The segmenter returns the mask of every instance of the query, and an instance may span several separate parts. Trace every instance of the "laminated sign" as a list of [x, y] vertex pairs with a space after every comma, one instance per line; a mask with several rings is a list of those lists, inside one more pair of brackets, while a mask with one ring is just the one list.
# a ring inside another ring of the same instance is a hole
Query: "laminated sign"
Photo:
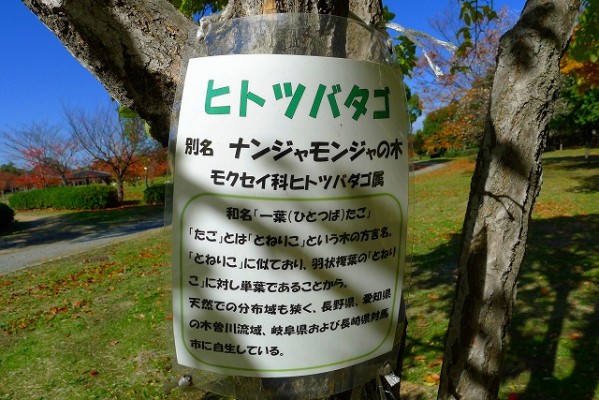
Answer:
[[398, 73], [388, 66], [361, 61], [321, 57], [282, 55], [230, 55], [190, 59], [185, 79], [176, 144], [173, 217], [174, 332], [179, 364], [225, 374], [255, 377], [286, 377], [316, 374], [354, 365], [387, 353], [393, 348], [399, 311], [405, 247], [408, 190], [407, 119], [404, 90]]

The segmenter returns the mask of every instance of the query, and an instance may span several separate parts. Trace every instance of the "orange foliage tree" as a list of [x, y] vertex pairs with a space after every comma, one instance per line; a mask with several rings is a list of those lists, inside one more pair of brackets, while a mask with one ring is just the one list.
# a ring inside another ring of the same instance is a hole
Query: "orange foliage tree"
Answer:
[[586, 7], [579, 20], [579, 24], [574, 33], [570, 47], [560, 62], [560, 71], [562, 75], [561, 94], [556, 106], [556, 110], [550, 125], [550, 135], [548, 144], [557, 148], [564, 146], [591, 146], [598, 140], [599, 121], [599, 1], [587, 1]]
[[[424, 148], [430, 155], [449, 150], [460, 150], [477, 146], [482, 135], [484, 120], [488, 105], [498, 44], [502, 33], [513, 24], [514, 18], [505, 7], [497, 13], [496, 17], [484, 21], [469, 46], [462, 46], [456, 54], [448, 54], [434, 43], [430, 44], [432, 49], [430, 55], [435, 64], [447, 73], [438, 77], [433, 77], [427, 64], [421, 60], [415, 70], [416, 87], [425, 109], [432, 110], [446, 109], [441, 114], [447, 117], [440, 121], [434, 110], [427, 113], [427, 119], [436, 119], [434, 123], [422, 131], [424, 138]], [[463, 35], [458, 18], [450, 13], [447, 13], [431, 22], [443, 39], [450, 40], [458, 35]]]
[[168, 169], [167, 156], [167, 149], [160, 146], [156, 143], [156, 146], [146, 154], [140, 155], [134, 157], [126, 175], [129, 182], [136, 183], [143, 179], [146, 185], [151, 184], [155, 178], [166, 175]]
[[580, 16], [578, 24], [572, 38], [570, 47], [560, 65], [562, 73], [574, 78], [582, 91], [591, 88], [599, 88], [599, 70], [598, 66], [599, 60], [599, 1], [595, 0], [587, 0], [583, 2], [584, 4], [584, 10]]
[[19, 129], [11, 129], [0, 134], [3, 142], [3, 152], [13, 159], [24, 161], [33, 173], [39, 174], [36, 179], [41, 187], [58, 184], [68, 185], [68, 176], [74, 165], [78, 162], [81, 149], [71, 136], [59, 126], [46, 123], [34, 122]]

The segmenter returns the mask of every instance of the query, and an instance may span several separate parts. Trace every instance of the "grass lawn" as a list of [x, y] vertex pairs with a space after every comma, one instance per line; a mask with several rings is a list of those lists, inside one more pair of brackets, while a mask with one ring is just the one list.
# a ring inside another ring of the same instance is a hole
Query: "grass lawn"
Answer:
[[[597, 239], [599, 227], [599, 150], [595, 149], [590, 160], [585, 160], [583, 150], [552, 152], [544, 156], [544, 184], [536, 204], [527, 249], [518, 284], [518, 296], [509, 337], [505, 379], [500, 392], [500, 399], [506, 399], [509, 393], [518, 393], [521, 399], [571, 399], [584, 400], [599, 399], [599, 245]], [[454, 293], [455, 270], [460, 242], [460, 231], [468, 198], [470, 179], [474, 164], [465, 160], [451, 162], [447, 168], [416, 178], [415, 228], [412, 242], [413, 264], [407, 280], [408, 339], [404, 370], [404, 380], [430, 387], [424, 398], [435, 398], [440, 370], [444, 337]]]
[[[176, 390], [166, 396], [162, 385], [181, 371], [173, 370], [174, 352], [170, 337], [170, 252], [167, 230], [91, 252], [0, 277], [0, 399], [175, 399], [204, 398], [201, 392], [183, 393]], [[510, 334], [504, 383], [499, 398], [506, 399], [509, 393], [518, 393], [521, 399], [599, 399], [599, 252], [596, 233], [599, 229], [599, 150], [595, 150], [590, 160], [584, 160], [583, 151], [550, 152], [545, 158], [544, 185], [535, 208], [527, 254], [522, 268], [514, 317]], [[411, 248], [412, 266], [406, 280], [406, 288], [409, 323], [403, 380], [418, 387], [424, 399], [433, 398], [437, 388], [445, 331], [452, 298], [460, 230], [467, 201], [473, 162], [461, 158], [444, 168], [415, 178], [416, 202]]]

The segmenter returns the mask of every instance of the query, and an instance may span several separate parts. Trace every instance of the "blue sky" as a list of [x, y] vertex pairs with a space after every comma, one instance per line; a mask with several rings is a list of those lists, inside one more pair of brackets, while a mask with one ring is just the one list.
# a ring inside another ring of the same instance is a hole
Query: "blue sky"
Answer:
[[[0, 131], [28, 125], [33, 121], [64, 125], [63, 114], [63, 106], [79, 107], [93, 109], [97, 104], [107, 101], [110, 97], [96, 78], [77, 62], [49, 30], [18, 0], [1, 0], [0, 5], [0, 55]], [[417, 29], [433, 34], [428, 21], [443, 11], [452, 0], [391, 0], [383, 2], [397, 15], [394, 21], [408, 28]], [[495, 7], [499, 8], [506, 5], [519, 13], [524, 5], [525, 0], [495, 0]], [[0, 153], [0, 165], [9, 162]]]

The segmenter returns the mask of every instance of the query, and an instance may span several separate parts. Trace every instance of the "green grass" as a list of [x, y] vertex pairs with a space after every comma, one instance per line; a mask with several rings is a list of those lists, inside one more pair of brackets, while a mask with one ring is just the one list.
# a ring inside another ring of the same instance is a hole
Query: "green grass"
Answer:
[[599, 153], [596, 149], [589, 161], [583, 157], [584, 151], [566, 151], [550, 153], [545, 159], [545, 183], [535, 209], [525, 262], [521, 271], [518, 289], [518, 298], [510, 336], [505, 392], [511, 388], [523, 393], [522, 398], [531, 399], [599, 399], [599, 339], [599, 248], [597, 238], [599, 230]]
[[171, 355], [168, 347], [167, 330], [170, 298], [168, 285], [169, 265], [169, 250], [163, 232], [99, 250], [12, 274], [0, 277], [0, 333], [0, 399], [46, 398], [60, 399], [161, 398], [162, 386], [171, 368]]
[[[125, 192], [125, 197], [127, 201], [132, 202], [143, 202], [143, 198], [144, 190], [146, 189], [145, 184], [141, 179], [139, 182], [132, 184], [126, 183], [124, 188]], [[167, 176], [165, 177], [156, 177], [155, 179], [148, 181], [148, 185], [150, 186], [164, 183], [171, 178]]]
[[[548, 153], [544, 158], [544, 184], [536, 205], [530, 231], [526, 257], [522, 266], [518, 287], [518, 298], [509, 338], [505, 377], [499, 396], [504, 400], [510, 392], [518, 393], [521, 399], [575, 399], [584, 400], [599, 399], [599, 340], [599, 251], [596, 234], [599, 230], [599, 151], [595, 148], [590, 159], [585, 161], [583, 149]], [[473, 163], [465, 160], [451, 162], [450, 167], [416, 178], [415, 232], [412, 239], [413, 265], [407, 280], [408, 334], [407, 355], [404, 361], [404, 380], [429, 386], [427, 398], [435, 398], [437, 377], [440, 372], [444, 338], [454, 293], [454, 286], [461, 227], [467, 202]]]
[[[162, 384], [181, 371], [173, 369], [174, 351], [171, 347], [170, 324], [170, 250], [166, 233], [162, 232], [0, 277], [0, 399], [167, 399], [190, 398], [188, 393], [163, 394]], [[518, 298], [510, 334], [504, 382], [500, 392], [501, 400], [514, 391], [523, 399], [599, 399], [599, 316], [599, 252], [596, 236], [599, 226], [599, 150], [594, 150], [590, 161], [584, 160], [583, 151], [554, 152], [546, 155], [543, 189], [537, 203], [531, 227], [529, 243], [518, 286]], [[411, 246], [413, 266], [406, 279], [406, 289], [409, 323], [403, 380], [425, 388], [425, 398], [434, 398], [437, 388], [437, 375], [440, 371], [444, 336], [453, 295], [459, 235], [467, 201], [473, 162], [464, 159], [453, 161], [443, 169], [417, 177], [415, 214]], [[69, 213], [67, 217], [95, 223], [125, 216], [114, 210], [106, 213]]]

